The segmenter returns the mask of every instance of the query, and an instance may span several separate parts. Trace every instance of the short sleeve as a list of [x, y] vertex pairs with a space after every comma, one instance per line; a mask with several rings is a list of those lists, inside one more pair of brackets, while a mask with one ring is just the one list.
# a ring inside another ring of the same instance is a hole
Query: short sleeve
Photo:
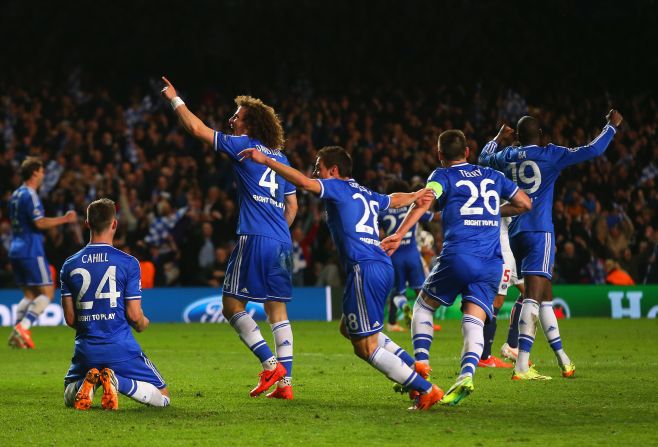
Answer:
[[379, 205], [379, 212], [385, 211], [389, 209], [391, 201], [391, 197], [388, 195], [379, 194], [379, 193], [373, 191], [373, 196], [378, 203]]
[[498, 179], [501, 184], [501, 196], [505, 199], [509, 200], [516, 195], [520, 188], [513, 182], [507, 178], [501, 173], [499, 171], [495, 171], [498, 176]]
[[440, 198], [446, 188], [446, 180], [444, 175], [441, 169], [436, 169], [427, 179], [426, 187], [430, 189], [434, 192], [436, 199]]
[[244, 150], [253, 147], [251, 140], [247, 135], [236, 136], [228, 135], [218, 131], [215, 131], [214, 138], [214, 147], [215, 151], [225, 153], [230, 156], [233, 160], [240, 161], [238, 154]]
[[141, 284], [141, 269], [139, 263], [135, 258], [131, 258], [128, 263], [127, 280], [126, 288], [125, 293], [125, 299], [128, 300], [141, 299], [142, 295]]
[[61, 297], [67, 297], [72, 296], [69, 286], [66, 281], [67, 277], [65, 270], [65, 266], [63, 266], [60, 272], [60, 279]]
[[35, 221], [44, 218], [45, 214], [44, 209], [39, 198], [35, 192], [28, 189], [29, 193], [27, 196], [23, 196], [23, 202], [24, 208], [29, 215], [29, 220]]
[[326, 200], [337, 200], [340, 196], [340, 187], [343, 183], [343, 181], [336, 179], [315, 179], [320, 183], [321, 189], [319, 197]]

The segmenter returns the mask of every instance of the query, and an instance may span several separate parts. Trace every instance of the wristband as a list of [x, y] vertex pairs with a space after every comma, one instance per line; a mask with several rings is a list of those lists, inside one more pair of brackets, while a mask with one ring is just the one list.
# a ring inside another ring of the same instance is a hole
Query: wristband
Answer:
[[170, 102], [172, 109], [175, 110], [180, 106], [185, 104], [183, 100], [178, 96], [175, 96]]

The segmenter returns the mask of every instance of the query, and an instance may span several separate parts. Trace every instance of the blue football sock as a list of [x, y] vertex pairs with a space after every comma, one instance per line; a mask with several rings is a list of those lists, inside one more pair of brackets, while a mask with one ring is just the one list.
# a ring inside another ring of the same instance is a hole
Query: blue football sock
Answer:
[[499, 312], [500, 308], [495, 308], [494, 306], [493, 318], [489, 319], [487, 323], [485, 323], [484, 330], [484, 346], [482, 354], [481, 359], [485, 360], [489, 358], [491, 354], [491, 350], [495, 337], [497, 326], [497, 316]]
[[518, 348], [519, 338], [519, 331], [518, 327], [520, 315], [524, 297], [521, 294], [517, 299], [515, 303], [511, 312], [510, 319], [510, 323], [507, 340], [507, 344], [512, 348]]

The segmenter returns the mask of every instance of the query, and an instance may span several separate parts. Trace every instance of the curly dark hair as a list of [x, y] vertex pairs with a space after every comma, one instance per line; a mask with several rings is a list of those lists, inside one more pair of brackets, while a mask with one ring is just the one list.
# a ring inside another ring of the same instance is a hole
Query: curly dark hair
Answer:
[[235, 97], [235, 104], [246, 109], [245, 118], [245, 123], [250, 137], [258, 140], [270, 149], [282, 149], [284, 144], [284, 133], [280, 119], [272, 107], [265, 104], [259, 99], [248, 96], [243, 95]]

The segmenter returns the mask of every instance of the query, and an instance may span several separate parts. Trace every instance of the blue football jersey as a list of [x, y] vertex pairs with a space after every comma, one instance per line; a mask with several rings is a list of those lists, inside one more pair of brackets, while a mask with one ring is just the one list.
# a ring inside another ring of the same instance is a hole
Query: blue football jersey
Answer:
[[12, 195], [9, 204], [9, 215], [12, 231], [12, 240], [9, 252], [9, 256], [13, 258], [30, 258], [40, 256], [45, 256], [43, 245], [43, 235], [35, 226], [34, 221], [38, 220], [45, 217], [43, 207], [39, 198], [35, 190], [22, 184]]
[[389, 208], [390, 204], [390, 196], [380, 194], [360, 185], [353, 179], [346, 180], [338, 179], [324, 179], [318, 180], [321, 186], [320, 197], [324, 203], [327, 216], [327, 224], [344, 267], [348, 271], [356, 264], [366, 261], [380, 261], [391, 265], [390, 259], [380, 247], [378, 216], [380, 212]]
[[256, 148], [271, 158], [277, 161], [289, 166], [287, 158], [280, 150], [267, 148], [258, 141], [245, 135], [239, 136], [231, 136], [215, 131], [214, 144], [215, 150], [226, 153], [231, 159], [237, 185], [239, 216], [237, 234], [244, 235], [257, 235], [272, 238], [284, 242], [292, 242], [287, 222], [284, 216], [285, 196], [296, 192], [294, 185], [279, 176], [276, 172], [265, 166], [251, 161], [242, 163], [238, 155], [241, 151], [250, 148]]
[[[410, 207], [405, 206], [398, 208], [389, 208], [383, 212], [380, 212], [380, 219], [386, 236], [393, 234], [401, 225]], [[417, 224], [414, 224], [411, 228], [402, 238], [399, 248], [394, 252], [393, 257], [400, 256], [409, 252], [416, 254], [418, 253], [416, 237]], [[419, 220], [421, 222], [431, 221], [435, 213], [428, 211], [423, 214]]]
[[554, 185], [562, 170], [571, 165], [593, 158], [602, 154], [608, 146], [616, 132], [613, 126], [606, 125], [598, 136], [588, 145], [574, 148], [570, 148], [549, 144], [545, 147], [535, 145], [515, 147], [507, 147], [496, 153], [497, 145], [494, 141], [489, 142], [484, 148], [479, 158], [479, 163], [501, 171], [525, 191], [532, 201], [533, 207], [529, 212], [513, 217], [509, 227], [509, 235], [513, 236], [521, 232], [532, 231], [553, 232], [552, 211], [553, 203]]
[[141, 349], [134, 337], [125, 315], [126, 300], [141, 300], [141, 273], [139, 263], [137, 259], [107, 244], [90, 244], [67, 259], [60, 272], [62, 298], [73, 297], [76, 314], [76, 324], [75, 353], [90, 362], [118, 362], [130, 359], [140, 355]]
[[441, 190], [438, 200], [441, 212], [444, 235], [442, 254], [468, 254], [484, 258], [501, 258], [500, 243], [500, 205], [501, 197], [508, 200], [514, 196], [519, 188], [501, 173], [495, 170], [466, 163], [462, 163], [446, 168], [438, 168], [428, 177], [427, 184], [433, 191]]

